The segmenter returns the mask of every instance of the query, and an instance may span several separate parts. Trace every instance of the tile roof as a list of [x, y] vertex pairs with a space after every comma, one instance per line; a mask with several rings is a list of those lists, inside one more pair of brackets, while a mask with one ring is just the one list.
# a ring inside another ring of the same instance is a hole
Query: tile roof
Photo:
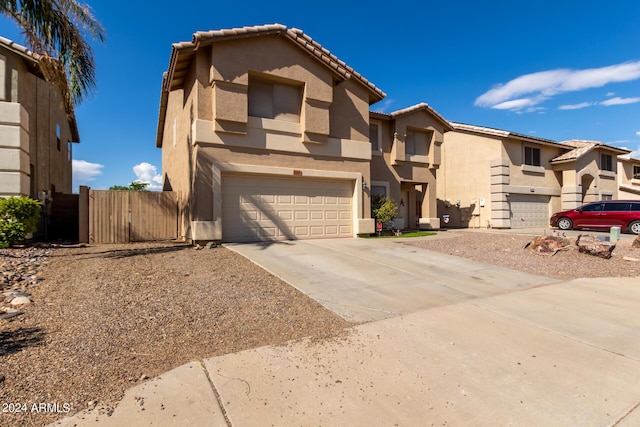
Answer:
[[168, 85], [172, 83], [173, 76], [172, 69], [176, 55], [183, 51], [192, 52], [202, 45], [208, 44], [214, 41], [225, 39], [241, 38], [272, 34], [283, 34], [308, 52], [336, 73], [347, 79], [354, 78], [374, 93], [374, 99], [379, 100], [386, 97], [385, 93], [343, 61], [338, 58], [301, 30], [296, 28], [288, 28], [280, 23], [265, 25], [197, 32], [193, 34], [192, 42], [174, 43], [169, 71]]
[[18, 54], [33, 62], [33, 63], [37, 63], [41, 59], [41, 55], [38, 54], [31, 51], [25, 47], [21, 45], [16, 43], [11, 40], [4, 37], [0, 36], [0, 44]]
[[447, 130], [453, 130], [452, 124], [443, 117], [434, 109], [426, 103], [422, 102], [406, 108], [389, 113], [392, 118], [396, 118], [401, 116], [407, 114], [423, 110], [428, 112], [444, 123]]
[[618, 152], [620, 154], [630, 153], [632, 151], [607, 145], [599, 141], [581, 140], [568, 140], [560, 142], [560, 144], [574, 148], [569, 151], [551, 160], [551, 163], [555, 163], [576, 160], [580, 158], [593, 150], [597, 147], [601, 147]]
[[509, 131], [492, 128], [484, 127], [453, 122], [450, 123], [454, 130], [458, 130], [497, 136], [504, 137], [508, 137], [534, 142], [556, 145], [560, 145], [560, 144], [552, 140], [521, 134]]

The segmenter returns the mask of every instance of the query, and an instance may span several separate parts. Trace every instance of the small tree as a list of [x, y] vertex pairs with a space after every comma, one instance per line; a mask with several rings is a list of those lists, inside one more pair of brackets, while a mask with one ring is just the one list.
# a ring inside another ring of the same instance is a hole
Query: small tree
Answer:
[[17, 242], [24, 240], [27, 234], [36, 231], [41, 211], [41, 203], [30, 198], [21, 196], [22, 197], [12, 197], [4, 199], [0, 199], [0, 248], [5, 248]]
[[134, 191], [149, 191], [145, 188], [150, 184], [138, 181], [132, 181], [128, 187], [119, 185], [114, 185], [109, 188], [109, 190]]
[[137, 181], [135, 181], [130, 183], [129, 188], [132, 191], [148, 191], [147, 189], [148, 183]]
[[371, 199], [372, 201], [372, 213], [377, 222], [385, 223], [390, 221], [394, 219], [398, 212], [398, 206], [393, 199], [382, 196], [373, 195]]

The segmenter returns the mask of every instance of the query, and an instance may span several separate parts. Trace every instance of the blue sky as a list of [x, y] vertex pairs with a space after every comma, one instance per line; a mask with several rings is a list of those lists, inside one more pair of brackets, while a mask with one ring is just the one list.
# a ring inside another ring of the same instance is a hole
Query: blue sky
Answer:
[[[98, 87], [94, 95], [76, 110], [82, 143], [74, 146], [74, 191], [80, 183], [98, 190], [140, 179], [159, 186], [161, 170], [161, 152], [155, 145], [162, 73], [167, 69], [172, 42], [190, 41], [195, 31], [277, 23], [298, 27], [387, 93], [387, 98], [372, 106], [372, 110], [389, 112], [425, 101], [448, 120], [502, 129], [554, 140], [589, 139], [635, 150], [634, 157], [640, 158], [640, 2], [628, 0], [608, 4], [595, 0], [517, 2], [509, 1], [337, 2], [280, 2], [144, 1], [93, 0], [88, 2], [108, 33], [106, 44], [93, 43], [97, 64]], [[0, 34], [21, 43], [19, 30], [8, 19], [0, 18]]]

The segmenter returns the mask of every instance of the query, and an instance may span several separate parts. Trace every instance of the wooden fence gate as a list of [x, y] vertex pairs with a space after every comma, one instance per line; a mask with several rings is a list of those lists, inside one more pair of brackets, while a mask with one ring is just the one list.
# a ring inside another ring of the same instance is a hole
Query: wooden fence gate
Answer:
[[101, 190], [89, 190], [89, 225], [89, 243], [123, 243], [140, 241], [177, 239], [177, 204], [175, 192], [123, 191]]

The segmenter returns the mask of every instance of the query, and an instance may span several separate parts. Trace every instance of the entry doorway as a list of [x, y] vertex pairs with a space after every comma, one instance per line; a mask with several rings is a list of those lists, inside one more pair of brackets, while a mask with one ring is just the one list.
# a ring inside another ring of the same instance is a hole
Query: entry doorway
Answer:
[[409, 191], [401, 191], [401, 199], [399, 203], [399, 207], [398, 211], [399, 215], [402, 220], [402, 229], [409, 229]]

